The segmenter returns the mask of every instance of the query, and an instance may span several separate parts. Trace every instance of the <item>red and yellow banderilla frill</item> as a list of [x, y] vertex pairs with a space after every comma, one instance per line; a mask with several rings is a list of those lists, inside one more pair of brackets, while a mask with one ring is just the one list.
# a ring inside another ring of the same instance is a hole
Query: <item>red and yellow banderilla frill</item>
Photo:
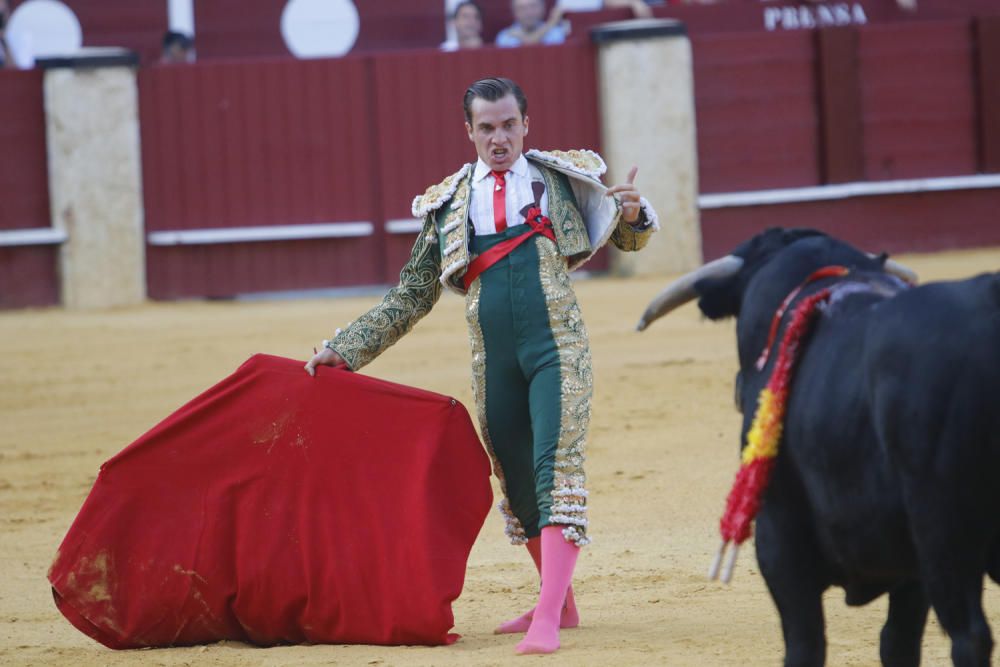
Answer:
[[[751, 536], [751, 525], [759, 510], [775, 461], [781, 439], [791, 381], [801, 342], [808, 332], [821, 304], [830, 298], [830, 289], [823, 289], [803, 299], [794, 309], [791, 321], [784, 333], [770, 379], [758, 398], [758, 406], [742, 452], [742, 463], [727, 499], [726, 508], [720, 522], [722, 542], [711, 567], [709, 575], [712, 580], [718, 578], [721, 562], [729, 544], [735, 545], [722, 573], [722, 581], [729, 583], [740, 545]], [[839, 266], [823, 268], [811, 275], [802, 285], [821, 278], [845, 275], [848, 269]], [[773, 338], [780, 319], [791, 300], [801, 291], [801, 286], [790, 294], [776, 314], [770, 334]], [[765, 360], [772, 341], [770, 339], [760, 359]]]

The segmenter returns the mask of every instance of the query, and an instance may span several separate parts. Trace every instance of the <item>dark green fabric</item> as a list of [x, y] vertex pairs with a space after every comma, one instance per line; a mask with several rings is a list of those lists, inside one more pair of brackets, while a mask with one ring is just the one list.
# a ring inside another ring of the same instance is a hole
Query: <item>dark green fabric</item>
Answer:
[[564, 174], [536, 163], [545, 183], [548, 196], [548, 216], [551, 220], [561, 254], [567, 256], [571, 262], [582, 259], [593, 252], [588, 233], [568, 177]]
[[[512, 512], [520, 521], [528, 538], [539, 536], [542, 527], [548, 525], [551, 512], [555, 456], [560, 433], [561, 409], [561, 377], [558, 351], [551, 332], [547, 307], [539, 276], [537, 241], [533, 238], [521, 244], [509, 255], [480, 274], [480, 321], [486, 355], [485, 408], [490, 439], [506, 480], [506, 489]], [[472, 253], [479, 254], [497, 243], [530, 231], [526, 225], [517, 225], [500, 233], [472, 237]]]

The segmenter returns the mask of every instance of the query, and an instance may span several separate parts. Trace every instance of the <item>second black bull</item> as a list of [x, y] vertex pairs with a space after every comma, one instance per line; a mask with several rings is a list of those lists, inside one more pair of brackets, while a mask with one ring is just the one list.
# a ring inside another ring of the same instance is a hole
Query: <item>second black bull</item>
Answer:
[[[787, 665], [822, 665], [827, 651], [821, 594], [830, 586], [844, 587], [848, 605], [863, 605], [886, 592], [890, 595], [889, 615], [881, 634], [880, 654], [884, 665], [918, 665], [929, 604], [951, 638], [954, 665], [988, 667], [993, 643], [981, 603], [984, 573], [1000, 581], [1000, 272], [962, 281], [909, 287], [903, 267], [811, 229], [769, 229], [736, 248], [729, 257], [710, 263], [667, 287], [648, 307], [639, 328], [696, 297], [703, 314], [714, 320], [735, 316], [740, 369], [737, 381], [737, 402], [744, 416], [740, 442], [745, 444], [759, 395], [770, 374], [775, 355], [758, 371], [757, 362], [768, 343], [775, 313], [793, 290], [800, 289], [790, 306], [820, 289], [831, 289], [830, 297], [803, 346], [791, 385], [780, 446], [756, 522], [757, 560], [781, 618]], [[846, 266], [847, 275], [807, 281], [820, 267]]]

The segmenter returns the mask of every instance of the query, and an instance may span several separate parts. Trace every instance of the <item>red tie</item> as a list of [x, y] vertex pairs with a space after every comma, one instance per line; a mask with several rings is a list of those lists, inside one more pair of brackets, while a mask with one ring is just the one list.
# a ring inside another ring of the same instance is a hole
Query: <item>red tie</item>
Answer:
[[504, 231], [507, 227], [506, 216], [505, 185], [505, 177], [506, 171], [490, 171], [493, 177], [495, 182], [493, 193], [493, 212], [496, 232]]

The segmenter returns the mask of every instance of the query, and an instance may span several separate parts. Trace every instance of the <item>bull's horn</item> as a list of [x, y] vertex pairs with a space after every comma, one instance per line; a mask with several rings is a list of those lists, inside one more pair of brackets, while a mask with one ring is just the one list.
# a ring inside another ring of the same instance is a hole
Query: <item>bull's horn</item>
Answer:
[[[910, 284], [917, 284], [918, 280], [918, 276], [914, 271], [898, 262], [889, 258], [884, 259], [883, 267], [886, 272], [897, 277]], [[881, 256], [868, 252], [868, 256], [873, 259], [879, 259]]]
[[884, 269], [889, 273], [899, 278], [908, 283], [915, 285], [918, 281], [918, 277], [915, 271], [904, 265], [891, 259], [886, 259], [884, 265]]
[[648, 327], [652, 322], [686, 303], [695, 299], [698, 295], [693, 287], [698, 281], [708, 278], [724, 278], [734, 275], [740, 270], [744, 263], [743, 259], [732, 255], [728, 255], [707, 263], [695, 270], [681, 277], [669, 285], [656, 296], [647, 307], [637, 326], [637, 330], [641, 331]]

